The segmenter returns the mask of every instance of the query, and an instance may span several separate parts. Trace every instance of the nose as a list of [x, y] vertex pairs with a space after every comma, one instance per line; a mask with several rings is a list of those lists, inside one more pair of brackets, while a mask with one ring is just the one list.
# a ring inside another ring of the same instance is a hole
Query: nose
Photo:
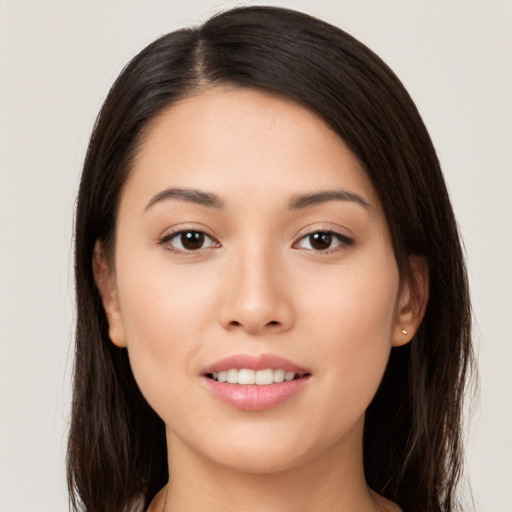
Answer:
[[285, 280], [285, 273], [277, 255], [272, 256], [268, 251], [254, 249], [234, 256], [235, 261], [229, 261], [227, 274], [224, 284], [226, 288], [223, 301], [219, 311], [220, 322], [225, 329], [242, 331], [252, 335], [275, 334], [287, 331], [293, 326], [295, 320], [292, 302]]

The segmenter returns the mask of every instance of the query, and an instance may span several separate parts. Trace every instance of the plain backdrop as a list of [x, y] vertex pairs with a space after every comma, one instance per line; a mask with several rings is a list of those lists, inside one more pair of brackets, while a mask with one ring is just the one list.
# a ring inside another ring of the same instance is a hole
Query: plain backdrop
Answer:
[[[73, 332], [72, 230], [74, 202], [81, 165], [97, 111], [115, 77], [130, 58], [156, 37], [179, 27], [199, 23], [215, 11], [242, 3], [201, 0], [174, 1], [47, 1], [0, 0], [0, 512], [65, 512], [67, 508], [64, 463], [69, 406]], [[417, 103], [438, 150], [466, 246], [472, 287], [480, 377], [480, 396], [468, 428], [467, 466], [479, 512], [512, 512], [512, 239], [510, 226], [512, 218], [512, 2], [507, 0], [411, 0], [395, 1], [285, 0], [271, 3], [306, 11], [341, 27], [374, 49], [397, 73]]]

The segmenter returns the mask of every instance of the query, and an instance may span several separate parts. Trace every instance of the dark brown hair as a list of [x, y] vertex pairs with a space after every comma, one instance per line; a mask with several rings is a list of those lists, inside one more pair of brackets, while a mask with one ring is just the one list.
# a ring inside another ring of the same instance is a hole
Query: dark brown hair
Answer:
[[317, 113], [336, 131], [362, 163], [379, 196], [389, 224], [396, 257], [402, 275], [408, 274], [408, 255], [423, 255], [429, 264], [430, 298], [423, 323], [411, 343], [393, 350], [381, 385], [367, 412], [364, 436], [364, 465], [368, 486], [408, 511], [448, 512], [457, 510], [456, 488], [462, 467], [461, 418], [464, 391], [471, 360], [471, 317], [466, 272], [456, 223], [433, 144], [411, 98], [393, 72], [374, 53], [345, 32], [319, 20], [291, 10], [269, 7], [248, 7], [229, 10], [210, 19], [200, 27], [172, 32], [149, 45], [128, 64], [113, 86], [101, 110], [91, 138], [83, 170], [77, 204], [75, 235], [75, 265], [77, 316], [73, 406], [68, 449], [68, 481], [73, 509], [91, 512], [122, 512], [145, 509], [168, 478], [164, 424], [143, 398], [132, 375], [126, 350], [114, 346], [108, 338], [108, 325], [92, 273], [92, 256], [96, 240], [111, 248], [115, 233], [117, 204], [131, 164], [150, 121], [172, 103], [210, 85], [225, 84], [274, 92], [292, 99]]

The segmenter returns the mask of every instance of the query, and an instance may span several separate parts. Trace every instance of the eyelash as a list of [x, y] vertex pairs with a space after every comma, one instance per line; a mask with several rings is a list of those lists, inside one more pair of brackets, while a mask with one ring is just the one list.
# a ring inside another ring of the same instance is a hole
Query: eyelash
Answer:
[[[184, 255], [192, 255], [197, 252], [204, 249], [216, 248], [220, 246], [220, 242], [210, 235], [200, 230], [189, 229], [174, 232], [167, 235], [160, 239], [160, 244], [165, 245], [167, 249], [173, 252]], [[351, 246], [355, 243], [354, 239], [341, 234], [332, 230], [323, 229], [304, 234], [300, 239], [291, 246], [300, 249], [300, 247], [296, 247], [301, 241], [309, 239], [311, 244], [311, 237], [318, 235], [326, 235], [330, 237], [330, 242], [337, 239], [338, 243], [334, 248], [321, 249], [307, 248], [302, 248], [303, 250], [312, 251], [318, 254], [330, 254]], [[211, 245], [208, 247], [200, 247], [196, 249], [186, 249], [183, 245], [183, 241], [181, 241], [182, 248], [177, 248], [172, 245], [171, 241], [188, 234], [194, 234], [211, 240]]]
[[309, 239], [309, 243], [311, 246], [311, 237], [318, 235], [326, 235], [330, 238], [330, 242], [337, 240], [338, 243], [332, 248], [324, 249], [316, 249], [312, 248], [303, 250], [309, 250], [313, 251], [318, 254], [324, 255], [333, 253], [344, 249], [351, 246], [355, 243], [354, 239], [342, 234], [332, 230], [324, 229], [319, 229], [321, 230], [314, 231], [302, 236], [298, 241], [293, 244], [293, 248], [299, 243], [305, 240]]
[[[203, 249], [215, 248], [221, 245], [215, 238], [201, 230], [189, 229], [184, 230], [180, 230], [166, 235], [160, 240], [160, 245], [165, 245], [167, 249], [175, 253], [183, 255], [192, 255]], [[187, 249], [183, 247], [183, 244], [181, 240], [182, 249], [172, 246], [171, 241], [174, 239], [178, 239], [184, 235], [188, 234], [195, 234], [211, 240], [212, 244], [210, 247], [202, 247], [195, 249]]]

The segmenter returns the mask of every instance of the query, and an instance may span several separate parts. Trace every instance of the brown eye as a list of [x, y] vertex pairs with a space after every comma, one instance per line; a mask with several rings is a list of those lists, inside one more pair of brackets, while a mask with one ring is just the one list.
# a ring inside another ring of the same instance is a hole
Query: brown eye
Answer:
[[352, 245], [355, 241], [353, 239], [332, 231], [316, 231], [318, 232], [311, 233], [303, 237], [297, 242], [296, 247], [314, 251], [325, 252]]
[[195, 250], [199, 249], [203, 246], [205, 237], [204, 233], [196, 232], [187, 232], [181, 234], [179, 238], [181, 243], [182, 247], [187, 250]]
[[168, 236], [163, 239], [162, 242], [170, 245], [174, 250], [185, 252], [196, 251], [205, 248], [216, 246], [216, 242], [209, 236], [203, 232], [199, 231], [194, 231], [181, 231]]
[[325, 250], [330, 248], [332, 241], [333, 237], [331, 233], [325, 232], [320, 232], [309, 235], [309, 242], [312, 248], [316, 250]]

